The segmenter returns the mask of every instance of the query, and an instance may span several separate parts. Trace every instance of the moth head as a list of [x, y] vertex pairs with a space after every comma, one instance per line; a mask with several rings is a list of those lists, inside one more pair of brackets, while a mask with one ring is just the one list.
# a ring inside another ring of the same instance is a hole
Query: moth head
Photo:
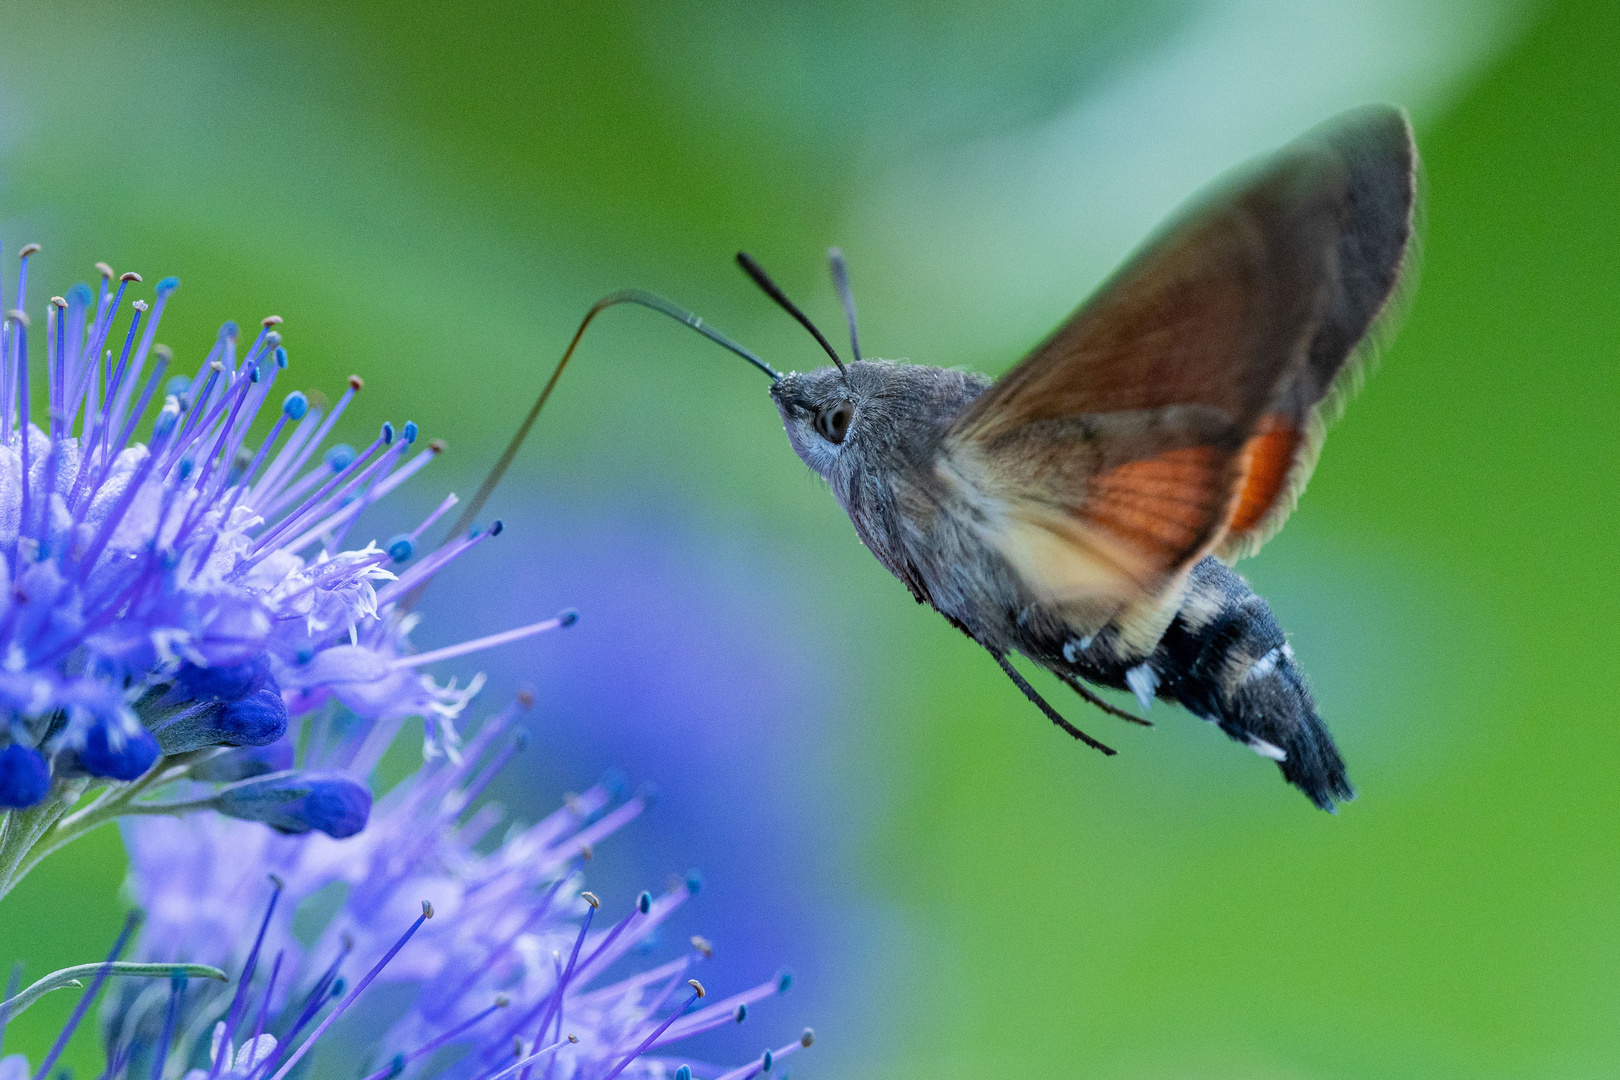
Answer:
[[826, 367], [806, 373], [788, 373], [772, 384], [771, 392], [793, 449], [806, 464], [830, 482], [841, 496], [857, 483], [863, 471], [891, 474], [925, 467], [939, 438], [955, 417], [990, 383], [984, 376], [926, 366], [877, 361], [859, 361], [840, 368]]
[[870, 381], [863, 369], [876, 366], [868, 363], [858, 363], [841, 370], [830, 366], [806, 373], [788, 373], [772, 385], [770, 392], [782, 418], [789, 440], [798, 456], [815, 471], [827, 478], [844, 453], [858, 454], [864, 440], [862, 431], [863, 405], [871, 394], [862, 392], [861, 386]]

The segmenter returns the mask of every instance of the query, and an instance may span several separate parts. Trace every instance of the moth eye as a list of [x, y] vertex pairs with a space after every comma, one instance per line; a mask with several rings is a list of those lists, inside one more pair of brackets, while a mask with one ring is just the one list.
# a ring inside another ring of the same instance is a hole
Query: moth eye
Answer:
[[816, 429], [820, 435], [830, 443], [841, 444], [845, 439], [853, 414], [853, 405], [848, 402], [841, 402], [834, 406], [818, 410], [814, 421]]

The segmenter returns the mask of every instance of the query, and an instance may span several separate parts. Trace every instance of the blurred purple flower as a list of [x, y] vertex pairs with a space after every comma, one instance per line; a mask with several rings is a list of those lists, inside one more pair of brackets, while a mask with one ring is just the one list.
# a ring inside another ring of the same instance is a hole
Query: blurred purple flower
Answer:
[[[710, 948], [703, 940], [667, 963], [605, 979], [621, 959], [650, 945], [655, 931], [696, 892], [702, 880], [693, 874], [656, 897], [644, 891], [612, 925], [597, 925], [600, 901], [580, 888], [579, 862], [646, 808], [641, 794], [621, 801], [618, 782], [606, 779], [529, 828], [509, 827], [502, 843], [488, 843], [504, 814], [475, 800], [525, 743], [513, 706], [486, 721], [458, 761], [432, 761], [378, 802], [366, 831], [342, 843], [320, 835], [286, 836], [212, 815], [125, 821], [133, 895], [149, 912], [137, 951], [144, 962], [205, 962], [242, 973], [235, 990], [194, 983], [169, 1021], [150, 987], [126, 984], [111, 994], [102, 1019], [110, 1059], [143, 1076], [167, 1029], [176, 1051], [201, 1068], [203, 1034], [210, 1032], [215, 1062], [200, 1074], [282, 1078], [296, 1061], [312, 1031], [318, 1037], [353, 997], [338, 990], [348, 959], [385, 956], [425, 898], [437, 917], [418, 925], [408, 947], [366, 977], [366, 985], [414, 989], [388, 1013], [367, 1012], [363, 1038], [383, 1080], [450, 1046], [467, 1050], [450, 1065], [427, 1063], [430, 1074], [457, 1077], [504, 1075], [525, 1062], [552, 1080], [670, 1077], [682, 1063], [670, 1056], [672, 1043], [746, 1018], [749, 1007], [788, 988], [786, 973], [701, 1008], [687, 982]], [[694, 1064], [687, 1076], [755, 1076], [767, 1062], [763, 1057], [736, 1071]], [[341, 1042], [363, 1037], [352, 1028], [333, 1032]], [[807, 1034], [773, 1056], [810, 1042]]]
[[[521, 644], [484, 658], [491, 693], [532, 683], [548, 751], [542, 759], [495, 782], [495, 796], [532, 817], [572, 776], [616, 766], [658, 782], [660, 807], [591, 878], [616, 890], [637, 888], [636, 866], [673, 855], [709, 871], [704, 908], [725, 933], [710, 970], [736, 981], [791, 949], [805, 980], [806, 1005], [821, 1025], [854, 1026], [868, 1022], [838, 988], [840, 980], [895, 938], [894, 916], [869, 894], [859, 856], [894, 789], [889, 763], [852, 761], [841, 725], [883, 693], [866, 681], [879, 658], [850, 655], [845, 633], [821, 620], [809, 594], [820, 579], [814, 568], [775, 558], [779, 537], [749, 532], [733, 519], [717, 523], [688, 502], [640, 489], [593, 489], [570, 501], [505, 497], [500, 511], [526, 544], [490, 547], [478, 560], [454, 567], [423, 601], [425, 642], [472, 618], [504, 620], [522, 605], [576, 603], [585, 615], [562, 649]], [[701, 1052], [720, 1061], [753, 1048], [745, 1031], [722, 1030], [704, 1038]]]

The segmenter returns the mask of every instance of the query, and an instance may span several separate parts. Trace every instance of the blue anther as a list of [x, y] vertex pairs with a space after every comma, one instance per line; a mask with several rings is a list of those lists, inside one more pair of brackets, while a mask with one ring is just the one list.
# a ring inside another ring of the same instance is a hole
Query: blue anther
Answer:
[[777, 993], [785, 993], [792, 988], [794, 980], [794, 975], [791, 969], [784, 969], [778, 974], [777, 983]]
[[616, 768], [606, 770], [596, 784], [605, 791], [610, 799], [616, 799], [622, 794], [628, 783], [628, 776], [623, 770]]
[[651, 893], [648, 891], [644, 891], [639, 894], [637, 901], [637, 908], [640, 913], [645, 914], [650, 913], [653, 900]]
[[685, 877], [685, 885], [690, 895], [697, 895], [702, 888], [704, 880], [700, 871], [694, 868], [687, 873]]
[[308, 398], [302, 391], [294, 391], [285, 397], [282, 412], [294, 420], [301, 420], [305, 415], [308, 409]]
[[399, 534], [390, 540], [386, 549], [394, 563], [402, 563], [409, 560], [414, 553], [414, 542], [408, 534]]
[[72, 306], [88, 306], [92, 301], [92, 292], [87, 284], [80, 282], [70, 288], [66, 297]]
[[228, 320], [221, 325], [220, 336], [233, 340], [237, 339], [239, 335], [239, 328], [237, 323], [233, 320]]
[[266, 347], [273, 350], [281, 345], [282, 338], [279, 332], [274, 330], [270, 330], [265, 335], [265, 343]]
[[[173, 410], [166, 405], [164, 409], [160, 412], [154, 426], [154, 437], [166, 437], [173, 432], [178, 422], [179, 416], [178, 404]], [[182, 459], [182, 466], [186, 466], [186, 460]], [[186, 474], [182, 472], [182, 480]]]
[[179, 395], [184, 393], [192, 386], [190, 377], [182, 375], [177, 375], [170, 378], [165, 385], [165, 392], [169, 395]]
[[[180, 461], [178, 467], [178, 475], [181, 480], [187, 479], [192, 472], [195, 466], [195, 460], [188, 456], [183, 456]], [[175, 414], [177, 420], [179, 414]]]
[[744, 1003], [737, 1006], [734, 1012], [734, 1022], [740, 1024], [746, 1020], [748, 1013], [747, 1005]]
[[402, 437], [407, 444], [414, 443], [417, 437], [418, 429], [417, 424], [413, 421], [407, 421], [404, 425], [402, 431]]
[[334, 999], [341, 997], [347, 988], [346, 980], [342, 977], [338, 977], [331, 986], [330, 996]]
[[674, 1080], [692, 1080], [692, 1072], [689, 1066], [683, 1064], [674, 1072]]
[[296, 651], [295, 658], [295, 662], [300, 666], [308, 664], [312, 661], [314, 654], [314, 650], [306, 646]]
[[504, 530], [504, 522], [500, 519], [496, 519], [490, 527], [489, 532], [491, 537], [499, 536]]
[[565, 628], [574, 625], [579, 619], [579, 613], [574, 609], [567, 609], [559, 614], [560, 625]]
[[283, 370], [287, 368], [289, 363], [288, 356], [285, 348], [278, 345], [275, 349], [274, 354], [274, 358], [277, 368]]
[[352, 446], [340, 443], [333, 446], [325, 452], [323, 461], [335, 472], [339, 472], [348, 467], [355, 460], [356, 452]]
[[381, 429], [380, 436], [384, 444], [388, 445], [392, 443], [395, 436], [395, 430], [391, 422], [384, 422]]
[[770, 1072], [773, 1066], [773, 1054], [771, 1050], [767, 1049], [763, 1054], [762, 1059], [762, 1072]]
[[261, 381], [261, 371], [258, 365], [254, 365], [249, 372], [250, 381], [255, 384]]
[[180, 281], [178, 277], [172, 276], [167, 276], [159, 281], [156, 287], [157, 294], [165, 294], [174, 290], [180, 285]]

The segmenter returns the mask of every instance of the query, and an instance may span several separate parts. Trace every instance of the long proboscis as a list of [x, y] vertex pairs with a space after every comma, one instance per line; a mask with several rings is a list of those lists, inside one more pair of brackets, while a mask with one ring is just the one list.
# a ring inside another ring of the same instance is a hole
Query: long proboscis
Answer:
[[[475, 494], [447, 534], [447, 540], [463, 534], [472, 524], [509, 468], [552, 393], [587, 329], [598, 314], [610, 307], [627, 302], [649, 308], [677, 320], [752, 364], [775, 381], [782, 377], [754, 353], [708, 325], [697, 315], [661, 297], [639, 290], [623, 290], [607, 295], [595, 303], [583, 318], [573, 337], [525, 418]], [[420, 585], [406, 600], [403, 606], [408, 609], [420, 594]]]

